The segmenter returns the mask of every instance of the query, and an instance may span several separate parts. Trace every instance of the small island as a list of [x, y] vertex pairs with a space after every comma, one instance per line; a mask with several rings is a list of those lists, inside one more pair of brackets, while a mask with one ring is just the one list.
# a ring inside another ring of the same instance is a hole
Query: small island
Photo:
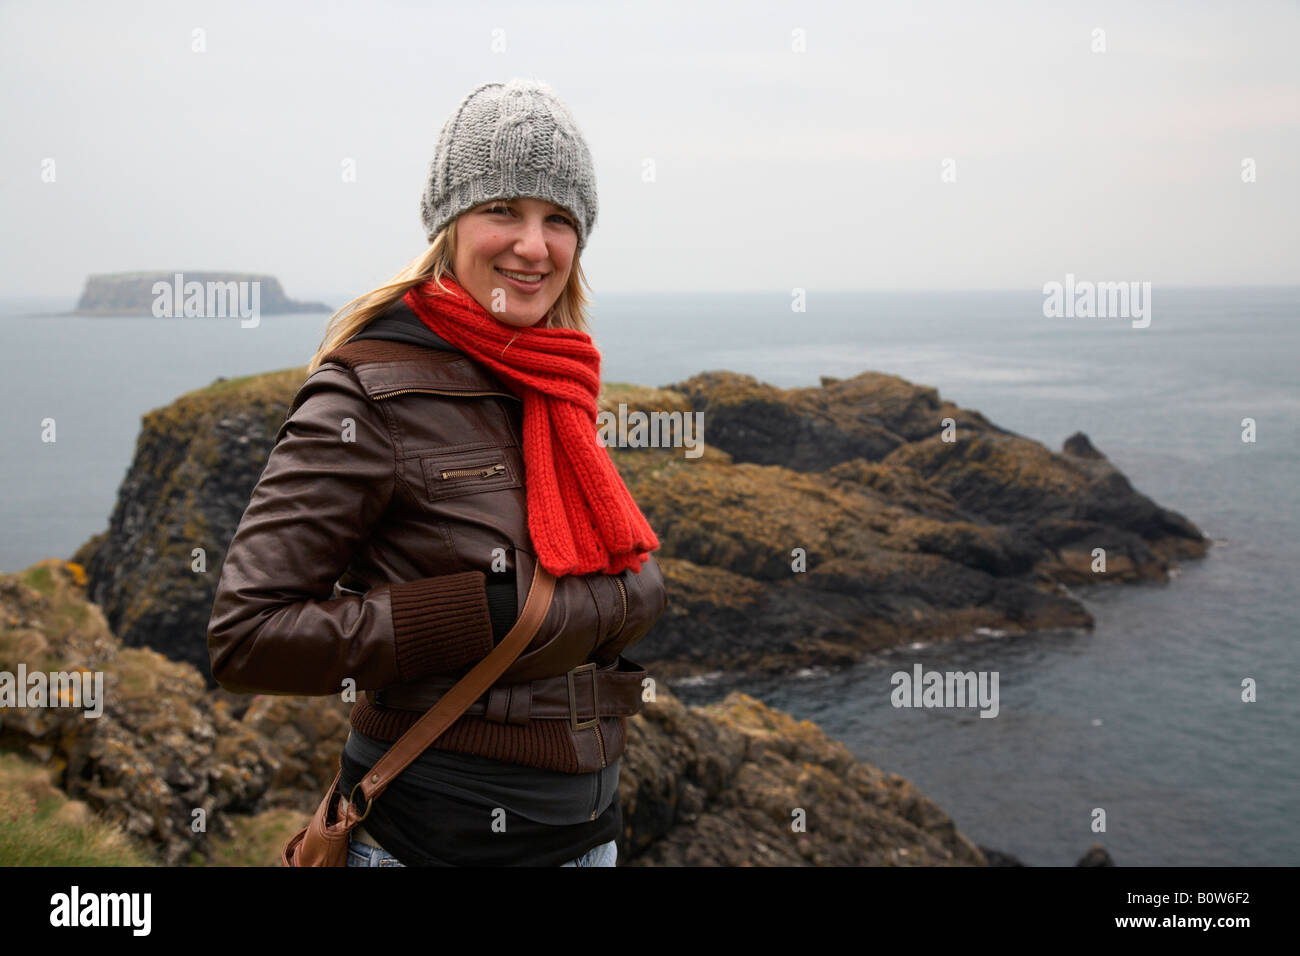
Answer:
[[242, 315], [240, 305], [252, 301], [251, 290], [255, 289], [259, 314], [328, 313], [335, 311], [325, 303], [299, 301], [287, 298], [277, 278], [271, 275], [228, 272], [161, 272], [102, 273], [89, 276], [75, 309], [57, 315], [100, 316], [216, 317]]

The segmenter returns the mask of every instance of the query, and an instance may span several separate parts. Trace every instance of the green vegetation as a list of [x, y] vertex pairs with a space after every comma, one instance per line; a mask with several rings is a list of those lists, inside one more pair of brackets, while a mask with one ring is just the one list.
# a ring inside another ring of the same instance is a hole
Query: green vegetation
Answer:
[[229, 814], [226, 819], [235, 832], [232, 838], [213, 837], [210, 842], [211, 860], [205, 862], [197, 852], [192, 853], [189, 861], [191, 865], [234, 866], [279, 866], [282, 849], [290, 838], [308, 822], [309, 815], [303, 812], [282, 808], [275, 808], [253, 816]]
[[47, 595], [52, 593], [54, 584], [49, 567], [42, 564], [36, 564], [21, 572], [20, 580], [23, 584]]
[[14, 753], [0, 753], [0, 804], [5, 810], [0, 816], [0, 866], [147, 866], [156, 865], [145, 848], [129, 837], [120, 827], [100, 819], [85, 803], [68, 799], [51, 781], [49, 770]]

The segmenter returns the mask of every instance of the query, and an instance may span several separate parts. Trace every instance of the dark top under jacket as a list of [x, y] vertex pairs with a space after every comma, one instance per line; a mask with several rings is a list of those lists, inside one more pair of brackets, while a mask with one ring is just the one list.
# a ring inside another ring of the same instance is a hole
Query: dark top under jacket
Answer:
[[[363, 825], [366, 831], [405, 866], [515, 865], [520, 866], [558, 866], [617, 836], [623, 827], [618, 792], [620, 758], [596, 772], [573, 774], [530, 767], [471, 754], [427, 748], [390, 785], [375, 802]], [[454, 351], [454, 347], [433, 332], [409, 309], [401, 308], [377, 317], [356, 338], [383, 338]], [[390, 749], [390, 745], [352, 730], [342, 753], [341, 793], [350, 794], [353, 786]], [[518, 617], [513, 574], [505, 581], [489, 581], [486, 589], [495, 642], [499, 642]]]

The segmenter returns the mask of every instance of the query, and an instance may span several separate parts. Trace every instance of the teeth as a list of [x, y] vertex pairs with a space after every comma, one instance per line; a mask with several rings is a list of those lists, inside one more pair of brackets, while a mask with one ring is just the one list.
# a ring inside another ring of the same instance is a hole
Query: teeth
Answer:
[[506, 275], [524, 282], [533, 282], [541, 280], [541, 274], [529, 274], [514, 272], [498, 268], [499, 271]]

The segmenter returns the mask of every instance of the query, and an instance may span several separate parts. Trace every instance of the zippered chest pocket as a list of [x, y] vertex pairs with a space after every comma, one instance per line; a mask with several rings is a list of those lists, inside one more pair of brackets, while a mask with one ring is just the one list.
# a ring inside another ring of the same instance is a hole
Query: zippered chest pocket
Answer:
[[516, 449], [512, 447], [496, 447], [420, 458], [428, 497], [431, 502], [458, 496], [521, 487], [521, 480], [515, 466]]

